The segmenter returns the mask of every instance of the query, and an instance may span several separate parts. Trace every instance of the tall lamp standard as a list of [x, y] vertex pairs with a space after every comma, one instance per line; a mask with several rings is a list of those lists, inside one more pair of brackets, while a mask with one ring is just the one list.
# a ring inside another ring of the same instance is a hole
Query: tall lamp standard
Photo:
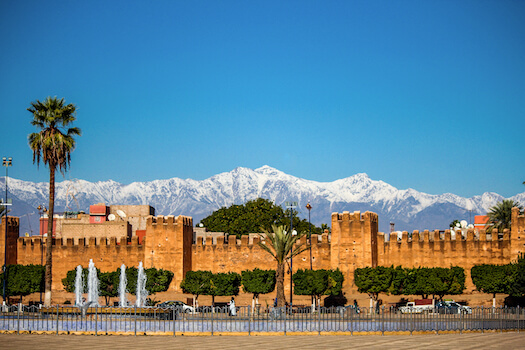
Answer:
[[[4, 254], [4, 259], [3, 272], [4, 276], [3, 281], [3, 298], [4, 304], [6, 301], [6, 291], [7, 269], [7, 240], [8, 234], [7, 211], [7, 206], [5, 209], [5, 217], [4, 221], [5, 229]], [[7, 182], [8, 174], [8, 167], [12, 165], [12, 159], [10, 156], [9, 158], [3, 157], [3, 164], [6, 168], [5, 187], [5, 205], [8, 206], [8, 186]]]
[[311, 232], [311, 227], [310, 212], [312, 208], [312, 207], [308, 201], [306, 208], [308, 210], [309, 216], [309, 233], [308, 238], [310, 246], [310, 270], [313, 270], [312, 265], [312, 249]]
[[[293, 208], [297, 207], [297, 202], [285, 202], [286, 207], [290, 209], [290, 230], [289, 234], [294, 236], [293, 225]], [[292, 280], [293, 272], [293, 259], [294, 258], [290, 257], [290, 308], [293, 304], [293, 278]], [[290, 252], [292, 252], [294, 247], [290, 247]]]

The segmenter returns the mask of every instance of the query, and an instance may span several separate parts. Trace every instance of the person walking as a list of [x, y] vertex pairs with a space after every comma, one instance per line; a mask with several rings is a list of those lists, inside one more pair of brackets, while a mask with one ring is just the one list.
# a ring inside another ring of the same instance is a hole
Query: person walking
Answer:
[[229, 303], [230, 315], [232, 316], [236, 316], [236, 309], [234, 297], [232, 297], [231, 301]]

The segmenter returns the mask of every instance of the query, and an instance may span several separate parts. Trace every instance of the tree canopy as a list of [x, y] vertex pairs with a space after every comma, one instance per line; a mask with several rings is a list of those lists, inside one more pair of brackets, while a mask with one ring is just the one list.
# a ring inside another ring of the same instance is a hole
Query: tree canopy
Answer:
[[398, 295], [421, 295], [424, 299], [431, 295], [437, 295], [441, 299], [446, 295], [454, 295], [461, 294], [465, 288], [465, 274], [463, 268], [456, 266], [448, 268], [434, 267], [436, 268], [418, 267], [419, 268], [385, 267], [379, 266], [375, 268], [369, 267], [355, 269], [354, 278], [359, 291], [367, 293], [374, 299], [377, 300], [378, 294], [383, 293]]
[[203, 271], [199, 270], [197, 271], [187, 271], [185, 277], [181, 283], [180, 286], [184, 293], [186, 293], [194, 295], [198, 298], [199, 295], [209, 295], [211, 286], [211, 281], [212, 271]]
[[[7, 277], [6, 284], [6, 298], [9, 296], [20, 296], [22, 297], [34, 293], [44, 291], [44, 274], [45, 268], [41, 265], [18, 265], [7, 265], [6, 270]], [[4, 277], [4, 273], [0, 273], [0, 285], [3, 284]]]
[[211, 275], [210, 295], [215, 296], [227, 296], [238, 295], [241, 283], [241, 277], [238, 273], [232, 272], [227, 273], [216, 273]]
[[[259, 198], [240, 205], [233, 205], [229, 207], [224, 207], [214, 212], [209, 216], [200, 221], [205, 226], [207, 230], [215, 232], [224, 232], [237, 235], [238, 237], [245, 234], [254, 233], [258, 233], [262, 230], [270, 230], [273, 224], [290, 226], [290, 214], [286, 212], [279, 206], [277, 206], [267, 199]], [[292, 216], [293, 228], [297, 231], [309, 232], [309, 222], [305, 219], [301, 219], [297, 216], [297, 212], [293, 211]], [[312, 234], [322, 234], [321, 228], [316, 227], [312, 225], [311, 230]]]
[[323, 295], [337, 295], [341, 294], [344, 277], [339, 269], [333, 270], [328, 270], [324, 269], [316, 270], [300, 269], [292, 276], [294, 285], [294, 294], [299, 295], [310, 295], [319, 298]]
[[354, 280], [359, 292], [366, 293], [373, 299], [377, 301], [379, 293], [388, 293], [392, 283], [393, 267], [387, 267], [379, 266], [374, 268], [370, 267], [360, 268], [355, 269], [354, 274]]
[[510, 229], [511, 227], [512, 207], [518, 207], [521, 211], [523, 208], [518, 202], [508, 199], [504, 199], [503, 201], [499, 202], [494, 206], [490, 208], [489, 212], [487, 213], [488, 219], [486, 226], [486, 232], [491, 233], [493, 229], [497, 229], [501, 233], [505, 229]]
[[248, 270], [242, 271], [241, 276], [241, 280], [243, 291], [247, 293], [254, 293], [254, 298], [258, 298], [259, 294], [265, 294], [273, 292], [275, 290], [276, 280], [276, 270], [262, 270], [256, 267], [253, 271]]

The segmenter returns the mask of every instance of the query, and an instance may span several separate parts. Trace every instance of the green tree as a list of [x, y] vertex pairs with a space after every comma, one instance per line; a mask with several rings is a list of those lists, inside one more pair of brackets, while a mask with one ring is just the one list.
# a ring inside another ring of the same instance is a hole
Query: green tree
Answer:
[[392, 267], [387, 267], [379, 266], [374, 268], [370, 267], [360, 268], [355, 269], [354, 274], [354, 280], [359, 292], [367, 293], [373, 301], [377, 302], [380, 293], [388, 293], [391, 288], [394, 268]]
[[406, 278], [404, 284], [404, 290], [403, 294], [408, 295], [419, 295], [423, 298], [428, 298], [429, 295], [437, 295], [442, 300], [445, 295], [455, 295], [462, 294], [465, 287], [465, 274], [463, 268], [455, 266], [450, 268], [445, 268], [437, 267], [433, 268], [421, 267], [410, 269], [406, 269]]
[[46, 245], [46, 251], [45, 294], [44, 305], [48, 307], [51, 305], [52, 269], [52, 241], [53, 225], [55, 190], [55, 172], [57, 167], [63, 175], [70, 164], [71, 157], [71, 153], [74, 149], [76, 144], [74, 136], [81, 136], [81, 131], [78, 127], [69, 127], [75, 120], [76, 106], [72, 104], [66, 104], [63, 98], [61, 99], [47, 97], [43, 102], [37, 100], [31, 103], [31, 107], [27, 109], [32, 114], [33, 118], [31, 124], [39, 129], [39, 132], [31, 133], [28, 137], [29, 146], [33, 152], [33, 162], [39, 165], [41, 160], [44, 164], [48, 166], [50, 172], [49, 193], [48, 218], [48, 225]]
[[[174, 276], [173, 272], [166, 270], [153, 268], [143, 269], [146, 276], [146, 283], [145, 287], [149, 295], [154, 294], [158, 292], [162, 292], [167, 290]], [[126, 268], [127, 289], [130, 294], [136, 295], [137, 291], [136, 291], [138, 276], [138, 268], [132, 266]], [[120, 282], [120, 269], [115, 270], [119, 280], [117, 287], [118, 292], [118, 285]]]
[[[74, 293], [75, 291], [76, 269], [77, 268], [70, 270], [66, 273], [66, 277], [62, 278], [62, 283], [66, 292]], [[82, 271], [82, 279], [84, 282], [82, 293], [86, 293], [87, 292], [86, 288], [87, 288], [86, 284], [85, 284], [88, 279], [88, 268], [83, 268]], [[100, 271], [97, 267], [97, 275], [100, 275]]]
[[488, 220], [486, 226], [486, 232], [491, 233], [493, 229], [497, 229], [500, 234], [505, 229], [511, 229], [511, 224], [512, 208], [517, 206], [520, 210], [524, 208], [517, 202], [509, 199], [505, 199], [501, 202], [498, 202], [495, 206], [491, 207], [488, 213], [487, 212]]
[[229, 296], [238, 295], [241, 282], [241, 277], [238, 273], [232, 272], [227, 273], [218, 273], [212, 274], [210, 286], [209, 293], [212, 297], [212, 305], [215, 306], [215, 296]]
[[400, 266], [396, 266], [398, 267], [392, 268], [392, 277], [390, 286], [387, 293], [394, 295], [400, 295], [407, 294], [405, 290], [406, 286], [405, 286], [407, 279], [407, 273], [410, 269], [405, 269]]
[[300, 232], [295, 236], [285, 230], [286, 226], [280, 226], [272, 225], [272, 231], [267, 231], [263, 229], [264, 233], [260, 235], [263, 241], [259, 242], [259, 246], [273, 257], [277, 264], [276, 273], [276, 283], [277, 305], [279, 307], [285, 306], [286, 301], [284, 293], [284, 281], [285, 265], [288, 260], [299, 254], [307, 249], [303, 244], [296, 244], [301, 237], [305, 235], [304, 231]]
[[168, 270], [152, 268], [144, 269], [147, 277], [146, 286], [147, 292], [148, 290], [149, 295], [155, 294], [155, 293], [167, 291], [173, 279], [174, 273]]
[[322, 269], [318, 270], [300, 269], [293, 276], [294, 290], [294, 294], [299, 295], [309, 295], [313, 297], [316, 302], [314, 305], [320, 305], [321, 296], [326, 295], [340, 295], [342, 291], [342, 285], [345, 278], [339, 269], [333, 270], [328, 270]]
[[[285, 212], [280, 206], [276, 206], [271, 201], [261, 198], [246, 202], [244, 205], [233, 205], [229, 207], [224, 207], [214, 212], [209, 216], [200, 221], [208, 230], [216, 232], [225, 232], [230, 234], [234, 234], [238, 237], [245, 234], [260, 232], [261, 228], [267, 230], [271, 230], [271, 225], [289, 225], [290, 221], [289, 213]], [[292, 217], [293, 226], [296, 231], [309, 231], [309, 222], [305, 219], [301, 219], [297, 216], [297, 212], [293, 210]], [[321, 234], [321, 229], [312, 225], [312, 234]]]
[[200, 271], [187, 271], [185, 277], [181, 283], [180, 286], [184, 293], [193, 294], [193, 306], [197, 308], [198, 295], [210, 295], [211, 282], [212, 276], [212, 271], [204, 271], [198, 270]]
[[483, 264], [481, 265], [475, 265], [471, 270], [471, 278], [477, 290], [486, 293], [492, 294], [493, 298], [493, 307], [496, 307], [496, 293], [503, 293], [510, 294], [513, 274], [512, 267], [510, 264], [505, 265]]
[[112, 272], [104, 272], [98, 274], [99, 282], [99, 288], [100, 296], [103, 296], [105, 298], [106, 306], [109, 306], [110, 298], [118, 296], [119, 290], [119, 283], [120, 271], [114, 271]]
[[509, 264], [509, 268], [511, 276], [511, 281], [509, 290], [509, 294], [513, 296], [521, 297], [525, 296], [525, 254], [521, 252], [515, 262]]
[[241, 275], [241, 279], [242, 287], [244, 292], [253, 294], [252, 303], [252, 308], [254, 308], [256, 302], [258, 305], [258, 298], [260, 294], [265, 294], [273, 292], [275, 290], [276, 280], [276, 274], [275, 270], [262, 270], [258, 268], [253, 269], [255, 270], [248, 270], [242, 271]]
[[[15, 265], [7, 265], [6, 270], [7, 277], [6, 286], [6, 298], [9, 296], [18, 296], [22, 297], [33, 293], [42, 292], [44, 285], [44, 266], [40, 265], [21, 265], [17, 264]], [[0, 284], [3, 284], [4, 276], [4, 272], [0, 276]]]
[[404, 290], [406, 295], [420, 295], [424, 299], [428, 298], [429, 295], [446, 292], [446, 287], [443, 282], [439, 277], [437, 271], [432, 268], [424, 267], [417, 267], [419, 268], [407, 269], [406, 272], [406, 279], [404, 285], [405, 289]]

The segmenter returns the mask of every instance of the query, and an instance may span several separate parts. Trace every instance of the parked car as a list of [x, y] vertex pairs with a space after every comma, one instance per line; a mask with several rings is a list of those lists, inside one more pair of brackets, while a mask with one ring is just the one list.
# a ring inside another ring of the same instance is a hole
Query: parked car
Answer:
[[399, 307], [399, 311], [404, 314], [407, 313], [429, 313], [433, 311], [432, 299], [419, 299], [421, 300], [416, 300], [413, 302], [407, 302], [406, 306]]
[[194, 313], [195, 311], [194, 307], [190, 306], [185, 303], [181, 301], [166, 301], [157, 305], [157, 307], [162, 308], [179, 308], [182, 312], [187, 313]]
[[471, 314], [472, 310], [469, 306], [465, 306], [458, 303], [454, 301], [441, 301], [437, 303], [436, 302], [435, 311], [436, 312], [442, 314], [461, 314], [459, 313], [467, 314]]

